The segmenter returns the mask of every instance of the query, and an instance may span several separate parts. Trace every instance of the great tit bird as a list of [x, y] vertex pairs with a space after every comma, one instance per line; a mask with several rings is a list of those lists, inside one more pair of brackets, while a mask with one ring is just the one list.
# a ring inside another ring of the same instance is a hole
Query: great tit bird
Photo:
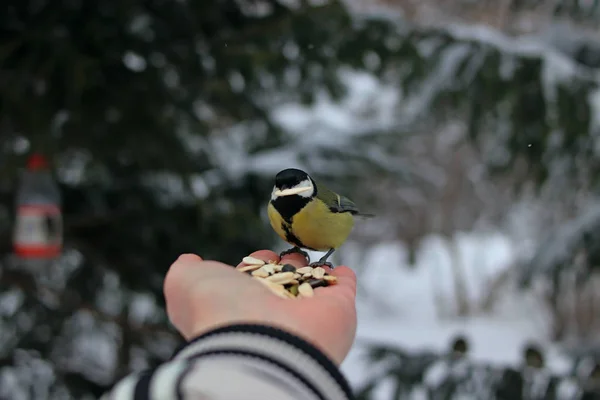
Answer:
[[281, 238], [294, 247], [281, 253], [281, 257], [287, 254], [298, 253], [303, 255], [310, 261], [307, 253], [301, 249], [328, 252], [317, 262], [311, 263], [311, 267], [322, 266], [334, 267], [327, 260], [346, 240], [353, 228], [355, 216], [371, 217], [374, 215], [361, 213], [357, 207], [351, 200], [332, 191], [321, 184], [317, 184], [306, 172], [298, 169], [289, 168], [281, 171], [275, 176], [275, 182], [268, 207], [268, 216], [272, 227]]

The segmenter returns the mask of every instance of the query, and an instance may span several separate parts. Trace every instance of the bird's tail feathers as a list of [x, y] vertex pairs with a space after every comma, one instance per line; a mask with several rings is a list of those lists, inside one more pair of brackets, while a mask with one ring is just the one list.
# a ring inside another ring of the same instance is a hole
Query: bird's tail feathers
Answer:
[[359, 212], [359, 213], [355, 215], [363, 218], [372, 218], [376, 216], [375, 214], [365, 213]]

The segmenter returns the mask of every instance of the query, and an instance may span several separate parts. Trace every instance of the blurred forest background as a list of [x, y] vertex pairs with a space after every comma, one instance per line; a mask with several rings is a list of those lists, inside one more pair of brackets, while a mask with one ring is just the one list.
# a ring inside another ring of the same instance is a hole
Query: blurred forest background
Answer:
[[[158, 364], [170, 356], [180, 341], [163, 312], [162, 281], [167, 268], [182, 251], [234, 264], [255, 249], [283, 247], [266, 222], [265, 208], [276, 171], [298, 165], [379, 217], [360, 225], [337, 261], [354, 266], [359, 275], [359, 348], [361, 328], [399, 338], [410, 328], [422, 337], [446, 330], [441, 322], [419, 326], [423, 313], [409, 321], [401, 306], [426, 302], [421, 285], [408, 294], [406, 282], [442, 262], [426, 255], [432, 239], [445, 251], [450, 275], [433, 275], [452, 289], [450, 298], [433, 289], [434, 320], [458, 321], [461, 328], [435, 340], [452, 345], [449, 350], [382, 341], [365, 343], [362, 357], [353, 357], [343, 366], [361, 399], [600, 399], [600, 272], [600, 208], [597, 201], [600, 182], [600, 1], [454, 0], [445, 2], [402, 0], [208, 0], [95, 2], [79, 0], [6, 0], [0, 15], [0, 399], [95, 399], [126, 374]], [[19, 174], [32, 150], [48, 155], [62, 192], [65, 230], [63, 257], [40, 270], [20, 269], [11, 256], [11, 233]], [[494, 317], [510, 299], [509, 317], [528, 310], [525, 319], [538, 320], [537, 335], [512, 346], [509, 335], [484, 333], [481, 348], [517, 354], [512, 364], [474, 356], [470, 329], [485, 315], [489, 333], [518, 326]], [[481, 270], [496, 251], [479, 238], [495, 234], [511, 249], [496, 271], [475, 287], [460, 243], [475, 243], [480, 258], [470, 262]], [[405, 297], [386, 308], [376, 288], [389, 281], [388, 297], [403, 291]], [[401, 250], [396, 257], [382, 250], [382, 245]], [[548, 360], [560, 358], [567, 367], [555, 368]], [[358, 365], [372, 365], [356, 379]], [[387, 317], [398, 324], [379, 324]]]

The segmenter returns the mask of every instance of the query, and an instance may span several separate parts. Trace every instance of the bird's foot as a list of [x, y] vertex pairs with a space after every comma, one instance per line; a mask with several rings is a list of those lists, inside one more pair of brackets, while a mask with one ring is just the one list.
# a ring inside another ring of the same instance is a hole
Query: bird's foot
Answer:
[[286, 255], [297, 253], [305, 257], [308, 263], [309, 261], [310, 263], [310, 258], [308, 253], [307, 252], [302, 250], [298, 247], [293, 247], [280, 253], [280, 258], [281, 258]]
[[334, 269], [334, 267], [332, 263], [331, 262], [323, 261], [315, 261], [317, 262], [310, 263], [309, 266], [313, 268], [326, 266], [327, 267], [331, 268], [329, 269]]

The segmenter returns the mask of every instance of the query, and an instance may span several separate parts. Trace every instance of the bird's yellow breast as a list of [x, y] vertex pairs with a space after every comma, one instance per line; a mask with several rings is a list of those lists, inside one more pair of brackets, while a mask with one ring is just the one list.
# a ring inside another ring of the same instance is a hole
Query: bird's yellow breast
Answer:
[[[268, 214], [271, 225], [277, 234], [284, 240], [292, 245], [318, 251], [326, 251], [332, 248], [337, 249], [344, 243], [354, 227], [354, 221], [353, 216], [349, 213], [332, 213], [328, 208], [326, 204], [319, 200], [314, 200], [310, 202], [293, 217], [291, 224], [286, 223], [279, 213], [270, 202], [268, 206]], [[297, 238], [301, 243], [294, 243], [293, 237]]]

